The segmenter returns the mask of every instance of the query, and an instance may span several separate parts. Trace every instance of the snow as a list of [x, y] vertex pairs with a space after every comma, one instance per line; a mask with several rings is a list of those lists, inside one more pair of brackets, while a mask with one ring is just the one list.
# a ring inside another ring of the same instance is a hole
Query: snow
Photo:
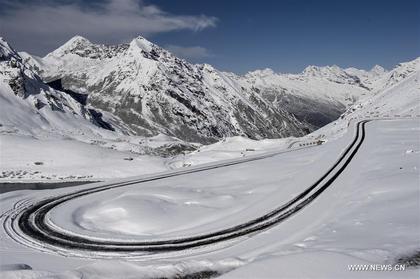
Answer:
[[88, 181], [107, 180], [114, 178], [119, 178], [162, 171], [166, 169], [164, 160], [156, 156], [151, 156], [145, 155], [139, 156], [127, 151], [120, 151], [106, 148], [95, 145], [68, 139], [46, 139], [40, 140], [28, 136], [0, 135], [2, 158], [7, 158], [7, 162], [2, 160], [0, 171], [0, 181], [5, 181], [22, 182], [84, 180]]
[[[402, 119], [368, 122], [366, 140], [348, 168], [338, 179], [331, 188], [298, 214], [267, 231], [239, 241], [206, 249], [181, 253], [144, 256], [128, 264], [113, 260], [107, 262], [107, 267], [116, 271], [108, 273], [109, 278], [133, 274], [137, 276], [153, 276], [150, 265], [159, 270], [166, 266], [169, 270], [166, 276], [173, 276], [180, 262], [196, 264], [195, 268], [201, 270], [208, 268], [228, 278], [275, 278], [279, 273], [289, 277], [304, 277], [313, 274], [323, 277], [361, 277], [384, 276], [404, 278], [412, 278], [419, 275], [418, 269], [396, 272], [357, 272], [348, 270], [348, 264], [394, 264], [398, 258], [415, 252], [418, 248], [418, 233], [420, 226], [418, 215], [420, 208], [418, 170], [420, 166], [419, 119]], [[162, 239], [175, 236], [193, 235], [226, 227], [253, 218], [286, 201], [306, 187], [328, 168], [351, 138], [353, 128], [348, 133], [321, 146], [288, 152], [261, 160], [208, 171], [203, 182], [203, 173], [196, 173], [111, 190], [96, 194], [94, 202], [90, 197], [80, 198], [57, 207], [50, 213], [49, 220], [57, 226], [75, 233], [103, 238], [138, 239]], [[92, 263], [81, 258], [66, 258], [54, 271], [55, 278], [65, 275], [88, 277], [103, 274], [99, 268], [101, 261]], [[16, 244], [7, 238], [2, 238], [3, 251], [8, 253], [5, 263], [25, 262], [37, 270], [51, 270], [46, 260], [39, 261], [33, 256], [37, 251], [22, 247], [18, 253], [14, 253]], [[23, 197], [5, 194], [2, 201], [4, 208], [8, 208]], [[219, 265], [227, 259], [237, 259], [234, 265], [224, 269]], [[48, 257], [60, 262], [61, 257], [52, 253]], [[29, 196], [40, 198], [44, 193], [32, 192]], [[69, 190], [51, 190], [48, 195]], [[71, 266], [85, 266], [73, 270]]]
[[[221, 223], [227, 226], [234, 224], [266, 212], [268, 208], [275, 208], [277, 204], [288, 199], [301, 191], [308, 182], [316, 179], [316, 173], [295, 180], [294, 174], [301, 172], [309, 172], [308, 168], [319, 170], [310, 163], [322, 160], [332, 163], [335, 158], [333, 154], [328, 155], [325, 150], [308, 149], [286, 153], [280, 158], [265, 159], [263, 163], [257, 161], [235, 166], [227, 167], [222, 170], [206, 172], [206, 181], [197, 183], [203, 175], [202, 173], [189, 174], [166, 180], [143, 183], [141, 189], [136, 185], [124, 187], [123, 193], [118, 189], [97, 195], [99, 202], [91, 203], [89, 197], [80, 199], [74, 204], [66, 204], [58, 210], [51, 212], [51, 222], [66, 230], [97, 235], [98, 230], [103, 237], [116, 237], [132, 239], [134, 237], [146, 238], [167, 237], [191, 233], [195, 234], [217, 229]], [[343, 140], [333, 143], [343, 147]], [[298, 154], [305, 154], [305, 159], [295, 156]], [[327, 166], [319, 165], [320, 173]], [[292, 185], [286, 189], [277, 185]], [[263, 199], [264, 203], [254, 203]], [[255, 172], [256, 167], [263, 168]], [[113, 198], [109, 200], [110, 192]]]
[[[7, 271], [0, 273], [2, 277], [7, 279], [18, 278], [47, 278], [68, 279], [91, 278], [103, 278], [107, 279], [118, 278], [136, 278], [140, 279], [157, 278], [181, 278], [192, 274], [196, 274], [198, 279], [201, 274], [215, 275], [229, 271], [243, 264], [240, 260], [232, 258], [216, 262], [206, 261], [186, 261], [175, 264], [152, 264], [143, 266], [128, 262], [113, 262], [110, 265], [109, 261], [98, 261], [93, 264], [77, 268], [77, 269], [60, 273], [55, 273], [43, 271], [22, 270], [18, 271]], [[215, 269], [219, 272], [214, 272]]]
[[152, 49], [153, 45], [148, 41], [144, 38], [142, 37], [138, 37], [134, 39], [130, 44], [131, 47], [136, 46], [140, 48], [142, 50], [146, 52], [150, 52]]
[[8, 41], [5, 41], [3, 37], [0, 37], [0, 58], [8, 59], [12, 58], [17, 59], [19, 58], [17, 53], [13, 50], [7, 42]]
[[[399, 277], [416, 278], [420, 273], [419, 269], [396, 273], [384, 272], [349, 272], [347, 265], [360, 263], [365, 264], [375, 263], [394, 264], [398, 256], [411, 254], [418, 249], [418, 234], [420, 227], [420, 220], [417, 214], [420, 210], [419, 193], [419, 155], [407, 156], [404, 151], [408, 148], [420, 149], [418, 139], [420, 135], [419, 120], [410, 120], [406, 121], [383, 121], [369, 124], [368, 143], [364, 145], [350, 171], [344, 173], [335, 186], [335, 192], [331, 192], [321, 198], [321, 200], [330, 200], [330, 208], [322, 212], [322, 201], [311, 209], [321, 213], [321, 220], [316, 227], [289, 244], [290, 253], [284, 248], [276, 253], [270, 252], [258, 261], [221, 278], [252, 278], [261, 274], [267, 274], [267, 278], [275, 278], [277, 274], [283, 274], [287, 277], [312, 277], [311, 273], [321, 277], [335, 278], [388, 276], [392, 278]], [[298, 266], [305, 266], [304, 270]]]
[[416, 270], [409, 270], [401, 272], [393, 271], [371, 272], [373, 271], [348, 271], [348, 265], [365, 264], [371, 264], [352, 256], [328, 251], [323, 252], [310, 252], [295, 254], [284, 256], [272, 256], [257, 260], [241, 268], [237, 269], [218, 278], [225, 279], [244, 278], [242, 279], [260, 278], [273, 279], [281, 277], [282, 278], [367, 278], [416, 278], [420, 273]]
[[222, 160], [225, 160], [243, 157], [259, 154], [273, 150], [279, 150], [286, 149], [297, 139], [293, 138], [276, 139], [254, 140], [239, 136], [233, 137], [226, 138], [216, 143], [202, 146], [197, 150], [186, 154], [175, 156], [168, 163], [169, 168], [176, 168], [209, 163]]

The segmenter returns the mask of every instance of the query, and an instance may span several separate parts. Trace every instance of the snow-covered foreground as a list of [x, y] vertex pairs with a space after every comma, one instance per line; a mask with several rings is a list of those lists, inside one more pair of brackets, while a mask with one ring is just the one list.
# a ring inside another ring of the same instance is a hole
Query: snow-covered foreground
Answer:
[[[287, 138], [281, 139], [253, 140], [242, 137], [234, 137], [226, 139], [211, 145], [203, 146], [196, 151], [170, 157], [159, 156], [159, 149], [163, 153], [170, 154], [171, 146], [175, 148], [182, 148], [183, 141], [176, 142], [173, 138], [163, 136], [150, 138], [139, 138], [140, 144], [136, 145], [127, 141], [130, 137], [124, 138], [120, 141], [108, 141], [89, 143], [75, 140], [58, 138], [44, 139], [39, 139], [29, 136], [8, 134], [10, 135], [0, 135], [0, 146], [2, 159], [0, 166], [0, 182], [20, 182], [24, 183], [41, 182], [82, 181], [106, 181], [112, 179], [128, 177], [154, 173], [178, 168], [198, 165], [217, 161], [251, 156], [272, 150], [280, 150], [299, 146], [296, 142], [305, 142], [305, 139]], [[195, 144], [185, 143], [187, 147]]]
[[[126, 262], [119, 261], [116, 255], [100, 260], [95, 253], [69, 250], [61, 253], [70, 257], [63, 257], [48, 248], [47, 253], [20, 245], [2, 231], [1, 236], [2, 269], [16, 269], [1, 274], [4, 278], [50, 276], [56, 278], [146, 278], [167, 277], [204, 272], [208, 275], [221, 275], [225, 278], [332, 277], [419, 277], [420, 269], [408, 268], [404, 271], [365, 272], [349, 271], [349, 264], [394, 264], [400, 258], [418, 253], [420, 246], [420, 198], [419, 178], [420, 158], [420, 119], [373, 120], [366, 125], [366, 138], [359, 151], [344, 171], [325, 192], [298, 213], [266, 231], [231, 241], [180, 252], [146, 254], [132, 258], [125, 256]], [[66, 202], [50, 211], [48, 221], [61, 229], [90, 237], [129, 240], [155, 240], [194, 235], [221, 229], [245, 222], [262, 215], [283, 204], [312, 184], [332, 165], [352, 139], [354, 128], [341, 137], [323, 145], [291, 151], [263, 159], [230, 166], [117, 188]], [[49, 191], [21, 191], [0, 195], [2, 212], [9, 212], [17, 203], [21, 206], [28, 202], [96, 185]], [[25, 268], [24, 263], [35, 270], [15, 270]]]
[[2, 156], [6, 161], [2, 165], [0, 176], [0, 181], [23, 182], [73, 180], [104, 180], [119, 177], [125, 177], [150, 173], [166, 170], [164, 159], [156, 156], [149, 156], [145, 155], [139, 156], [127, 151], [120, 151], [106, 148], [95, 145], [73, 140], [57, 139], [39, 140], [28, 136], [0, 135]]

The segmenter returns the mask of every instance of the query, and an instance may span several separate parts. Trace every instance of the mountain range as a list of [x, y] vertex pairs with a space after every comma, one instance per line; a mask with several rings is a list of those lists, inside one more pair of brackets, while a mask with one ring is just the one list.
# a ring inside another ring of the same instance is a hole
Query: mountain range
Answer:
[[2, 129], [17, 129], [36, 136], [53, 131], [72, 137], [76, 134], [99, 134], [107, 136], [111, 133], [149, 137], [164, 134], [190, 142], [211, 143], [225, 137], [240, 135], [253, 139], [274, 138], [305, 135], [335, 120], [355, 104], [357, 100], [374, 95], [400, 82], [418, 70], [419, 59], [398, 66], [389, 72], [377, 65], [368, 71], [351, 68], [343, 69], [337, 66], [309, 66], [301, 74], [279, 74], [269, 69], [253, 71], [243, 75], [220, 71], [207, 64], [191, 64], [141, 37], [134, 38], [130, 43], [111, 46], [93, 43], [83, 37], [75, 36], [62, 46], [42, 58], [23, 52], [17, 53], [4, 39], [0, 39], [0, 92]]

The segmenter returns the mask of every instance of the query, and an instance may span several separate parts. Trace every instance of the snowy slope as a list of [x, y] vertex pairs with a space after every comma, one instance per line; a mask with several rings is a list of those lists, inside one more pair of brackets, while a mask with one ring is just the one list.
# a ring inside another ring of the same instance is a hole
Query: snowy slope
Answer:
[[129, 151], [120, 151], [115, 148], [106, 148], [98, 144], [90, 144], [74, 140], [54, 138], [39, 140], [32, 137], [11, 135], [0, 135], [1, 147], [1, 152], [2, 160], [0, 170], [0, 182], [23, 182], [27, 183], [42, 182], [75, 181], [98, 181], [157, 172], [166, 170], [165, 160], [157, 156], [152, 156], [144, 154], [141, 156]]
[[369, 94], [371, 82], [384, 73], [376, 68], [376, 74], [363, 72], [351, 73], [337, 67], [308, 67], [301, 75], [290, 75], [276, 74], [270, 70], [256, 71], [243, 76], [222, 72], [207, 64], [193, 65], [141, 37], [136, 38], [128, 44], [109, 46], [95, 44], [80, 36], [76, 36], [60, 47], [43, 58], [22, 54], [28, 64], [47, 81], [60, 79], [64, 88], [83, 94], [89, 94], [88, 103], [114, 114], [119, 117], [139, 135], [153, 135], [163, 133], [189, 141], [212, 142], [224, 137], [237, 135], [246, 136], [253, 139], [301, 136], [334, 120], [361, 96]]

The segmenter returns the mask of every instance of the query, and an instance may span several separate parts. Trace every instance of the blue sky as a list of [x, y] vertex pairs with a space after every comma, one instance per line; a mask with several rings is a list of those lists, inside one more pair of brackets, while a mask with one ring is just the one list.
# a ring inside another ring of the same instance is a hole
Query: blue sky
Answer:
[[40, 55], [46, 54], [76, 34], [82, 35], [95, 42], [108, 43], [124, 42], [139, 34], [189, 60], [198, 63], [206, 62], [222, 70], [244, 73], [251, 70], [269, 67], [278, 72], [300, 72], [308, 65], [329, 65], [336, 64], [343, 67], [351, 66], [368, 69], [378, 63], [388, 69], [400, 62], [407, 61], [420, 56], [420, 1], [410, 0], [387, 1], [371, 0], [334, 1], [324, 0], [232, 1], [220, 0], [205, 1], [189, 0], [124, 0], [66, 1], [24, 0], [20, 1], [0, 0], [1, 7], [0, 18], [0, 33], [19, 50], [24, 50]]

